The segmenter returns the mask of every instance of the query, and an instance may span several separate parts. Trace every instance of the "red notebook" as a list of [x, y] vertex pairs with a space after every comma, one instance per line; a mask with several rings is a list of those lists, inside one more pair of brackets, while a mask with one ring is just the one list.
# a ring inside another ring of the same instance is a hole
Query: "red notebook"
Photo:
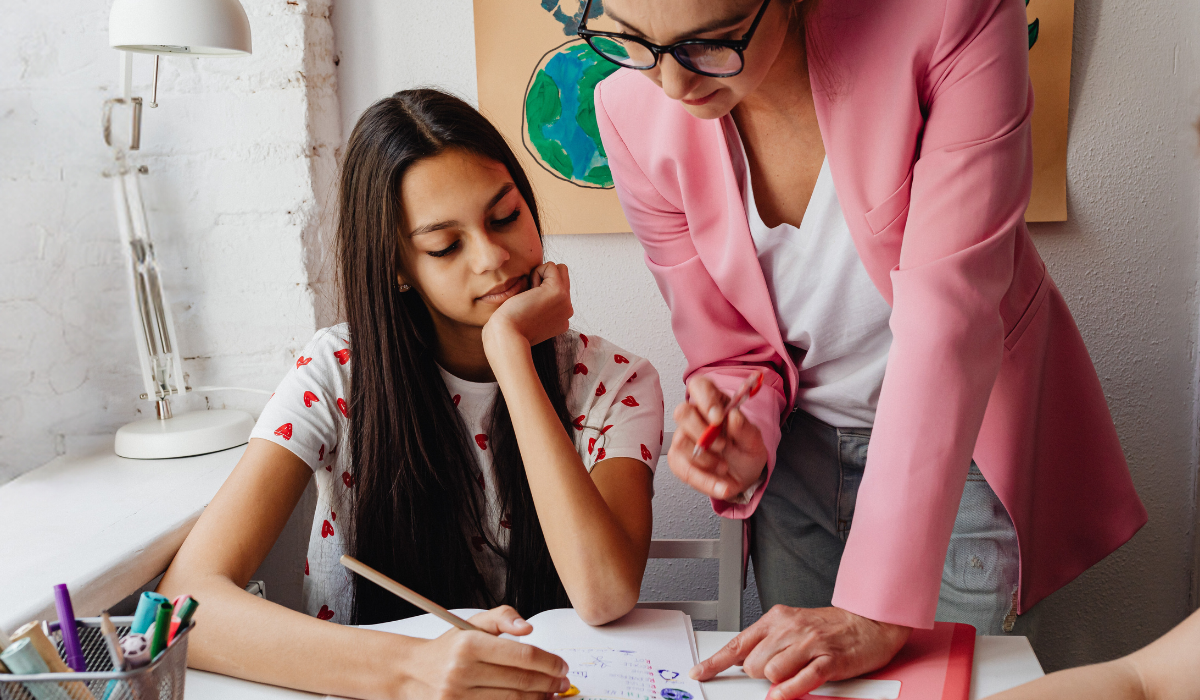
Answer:
[[967, 624], [937, 622], [932, 630], [914, 629], [907, 643], [888, 665], [879, 670], [851, 680], [828, 683], [803, 697], [802, 700], [826, 700], [831, 697], [849, 700], [968, 700], [975, 643], [975, 629]]

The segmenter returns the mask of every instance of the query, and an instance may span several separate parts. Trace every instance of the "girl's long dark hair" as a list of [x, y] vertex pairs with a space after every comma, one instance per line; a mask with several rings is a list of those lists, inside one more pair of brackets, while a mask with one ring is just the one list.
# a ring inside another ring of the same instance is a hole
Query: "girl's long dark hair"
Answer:
[[[353, 369], [349, 394], [349, 448], [355, 475], [348, 547], [353, 556], [448, 608], [511, 604], [524, 616], [570, 604], [549, 554], [534, 506], [507, 406], [499, 392], [492, 411], [490, 440], [502, 509], [512, 527], [507, 551], [492, 543], [482, 521], [484, 506], [472, 442], [436, 366], [438, 342], [429, 312], [417, 291], [401, 292], [401, 181], [411, 164], [450, 149], [462, 149], [505, 165], [540, 232], [540, 219], [530, 183], [507, 143], [493, 125], [466, 102], [433, 89], [401, 91], [372, 105], [359, 119], [349, 139], [340, 180], [337, 246], [340, 280], [353, 351]], [[421, 612], [363, 578], [354, 576], [351, 620], [355, 625], [389, 621]], [[533, 359], [542, 383], [563, 424], [570, 429], [555, 339], [533, 347]], [[508, 562], [505, 599], [493, 600], [472, 557], [470, 541], [481, 538]]]

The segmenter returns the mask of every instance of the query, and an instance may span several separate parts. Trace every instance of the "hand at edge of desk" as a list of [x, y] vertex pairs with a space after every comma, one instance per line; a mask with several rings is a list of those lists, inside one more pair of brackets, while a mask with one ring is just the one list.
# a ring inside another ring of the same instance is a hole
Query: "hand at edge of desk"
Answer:
[[689, 675], [696, 680], [707, 681], [732, 665], [742, 665], [746, 674], [753, 678], [766, 679], [775, 684], [766, 700], [786, 700], [800, 697], [827, 681], [851, 678], [885, 666], [907, 641], [912, 628], [874, 621], [835, 607], [821, 608], [798, 608], [776, 605], [758, 621], [739, 634], [715, 654], [692, 669]]

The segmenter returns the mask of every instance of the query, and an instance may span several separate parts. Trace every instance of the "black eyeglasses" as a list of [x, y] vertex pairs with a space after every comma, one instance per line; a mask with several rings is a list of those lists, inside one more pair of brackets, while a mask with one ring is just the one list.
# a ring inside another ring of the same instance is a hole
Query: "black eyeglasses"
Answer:
[[620, 66], [637, 70], [648, 70], [656, 66], [661, 55], [670, 53], [683, 68], [705, 76], [723, 78], [738, 75], [744, 68], [744, 53], [771, 0], [764, 0], [746, 34], [739, 40], [715, 40], [695, 39], [682, 41], [666, 46], [657, 45], [636, 37], [622, 33], [594, 31], [585, 28], [592, 0], [587, 0], [579, 27], [578, 33], [600, 56]]

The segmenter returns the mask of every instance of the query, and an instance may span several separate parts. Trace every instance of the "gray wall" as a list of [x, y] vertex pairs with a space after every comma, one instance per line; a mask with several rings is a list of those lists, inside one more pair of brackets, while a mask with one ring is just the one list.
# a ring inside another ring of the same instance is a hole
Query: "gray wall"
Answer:
[[1069, 222], [1033, 226], [1036, 243], [1075, 315], [1100, 375], [1138, 490], [1150, 513], [1150, 522], [1129, 544], [1045, 602], [1038, 651], [1047, 666], [1057, 667], [1112, 657], [1148, 643], [1194, 608], [1196, 497], [1196, 305], [1199, 162], [1193, 125], [1200, 112], [1197, 42], [1200, 37], [1200, 14], [1195, 0], [1140, 2], [1076, 0], [1068, 166]]

